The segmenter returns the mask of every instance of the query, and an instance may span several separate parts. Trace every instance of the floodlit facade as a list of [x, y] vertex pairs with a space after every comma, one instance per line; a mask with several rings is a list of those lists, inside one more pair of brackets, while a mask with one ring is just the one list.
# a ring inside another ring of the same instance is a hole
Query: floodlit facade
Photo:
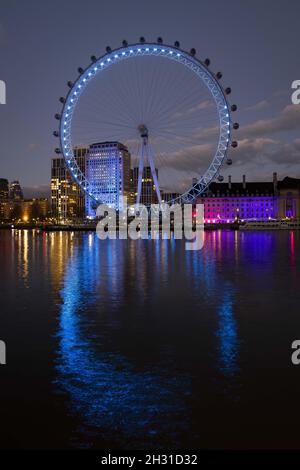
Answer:
[[[130, 198], [130, 164], [131, 156], [126, 146], [119, 142], [101, 142], [90, 145], [89, 150], [86, 156], [85, 169], [85, 173], [86, 177], [89, 182], [89, 187], [94, 196], [99, 200], [99, 204], [102, 203], [106, 204], [113, 208], [117, 209], [121, 208], [122, 197]], [[96, 214], [97, 203], [91, 198], [86, 197], [86, 216], [90, 218], [94, 218]]]
[[[60, 157], [52, 157], [51, 172], [51, 206], [52, 216], [58, 223], [73, 222], [84, 219], [85, 203], [85, 197], [80, 188], [73, 180], [66, 166], [64, 158]], [[74, 148], [74, 154], [78, 165], [83, 174], [85, 171], [85, 159], [88, 148]]]
[[273, 182], [247, 182], [244, 175], [242, 183], [232, 183], [230, 175], [227, 183], [212, 183], [206, 193], [197, 199], [197, 203], [204, 203], [204, 219], [205, 223], [232, 223], [238, 220], [262, 220], [290, 218], [300, 218], [300, 179], [286, 177], [281, 181], [277, 181], [277, 174], [273, 173]]
[[31, 199], [10, 199], [2, 203], [1, 218], [3, 222], [26, 223], [36, 223], [44, 221], [49, 217], [49, 202], [47, 198], [33, 198]]

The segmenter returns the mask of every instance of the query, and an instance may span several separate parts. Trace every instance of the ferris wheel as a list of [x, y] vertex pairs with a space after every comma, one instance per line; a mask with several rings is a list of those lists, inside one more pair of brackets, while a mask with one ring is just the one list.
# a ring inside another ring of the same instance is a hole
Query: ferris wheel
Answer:
[[137, 170], [138, 177], [136, 195], [136, 203], [140, 202], [145, 166], [150, 170], [158, 202], [162, 203], [162, 191], [175, 195], [169, 201], [192, 202], [203, 193], [214, 179], [224, 181], [220, 171], [223, 163], [232, 164], [232, 159], [228, 154], [230, 147], [237, 147], [237, 141], [233, 139], [232, 132], [239, 128], [239, 124], [232, 121], [232, 114], [237, 108], [236, 104], [230, 105], [227, 98], [232, 89], [221, 85], [222, 72], [213, 73], [209, 68], [210, 59], [200, 60], [196, 57], [196, 50], [184, 51], [177, 40], [173, 46], [164, 44], [162, 38], [158, 38], [156, 42], [147, 42], [142, 36], [137, 44], [129, 44], [124, 40], [120, 48], [113, 50], [106, 46], [106, 53], [100, 57], [91, 56], [91, 62], [85, 69], [78, 67], [79, 75], [74, 82], [68, 81], [69, 92], [66, 97], [61, 97], [62, 111], [54, 116], [60, 122], [59, 129], [52, 134], [60, 139], [60, 146], [54, 150], [62, 154], [73, 179], [96, 204], [101, 204], [101, 197], [93, 192], [93, 187], [76, 159], [74, 148], [89, 145], [95, 142], [111, 140], [121, 142], [128, 147]]

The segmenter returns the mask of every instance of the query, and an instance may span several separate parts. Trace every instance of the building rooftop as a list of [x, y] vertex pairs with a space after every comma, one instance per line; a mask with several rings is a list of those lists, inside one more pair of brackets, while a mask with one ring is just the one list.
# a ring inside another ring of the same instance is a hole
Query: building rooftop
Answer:
[[91, 144], [89, 147], [91, 148], [108, 147], [118, 147], [119, 149], [123, 149], [127, 151], [128, 151], [127, 147], [123, 144], [117, 141], [103, 141], [105, 142], [100, 142]]
[[300, 179], [296, 178], [289, 177], [285, 177], [283, 180], [278, 182], [278, 188], [281, 189], [299, 189], [300, 191]]
[[214, 182], [211, 183], [207, 192], [203, 197], [224, 196], [246, 196], [258, 195], [274, 196], [274, 186], [273, 182], [246, 182], [245, 185], [242, 182], [238, 183], [220, 183]]
[[228, 182], [212, 182], [206, 192], [200, 197], [225, 197], [258, 196], [273, 196], [277, 194], [277, 190], [288, 189], [298, 189], [300, 192], [300, 178], [285, 177], [282, 181], [277, 181], [277, 174], [273, 173], [273, 182], [247, 182], [245, 176], [243, 176], [243, 182], [231, 182], [231, 177], [229, 176]]

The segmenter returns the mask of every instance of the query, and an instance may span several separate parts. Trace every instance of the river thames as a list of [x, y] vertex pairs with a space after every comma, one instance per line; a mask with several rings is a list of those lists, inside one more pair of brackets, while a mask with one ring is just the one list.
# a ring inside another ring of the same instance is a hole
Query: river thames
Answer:
[[186, 251], [184, 240], [98, 240], [95, 233], [67, 232], [44, 233], [35, 231], [0, 230], [1, 309], [0, 320], [0, 337], [7, 345], [7, 365], [0, 368], [0, 397], [1, 447], [8, 448], [185, 449], [300, 448], [299, 427], [300, 368], [291, 363], [291, 343], [300, 337], [300, 233], [286, 231], [260, 232], [206, 231], [204, 247], [201, 251]]

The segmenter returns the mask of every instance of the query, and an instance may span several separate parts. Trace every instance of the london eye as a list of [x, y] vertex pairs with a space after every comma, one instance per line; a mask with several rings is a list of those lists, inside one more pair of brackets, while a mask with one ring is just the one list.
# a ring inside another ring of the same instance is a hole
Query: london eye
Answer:
[[107, 46], [104, 56], [91, 56], [91, 61], [86, 68], [79, 67], [76, 79], [68, 82], [69, 90], [65, 98], [61, 96], [62, 110], [54, 116], [59, 122], [59, 130], [53, 132], [61, 144], [55, 151], [62, 154], [73, 179], [96, 205], [103, 202], [75, 158], [74, 148], [102, 141], [118, 141], [125, 145], [131, 156], [131, 165], [136, 167], [138, 178], [135, 196], [136, 202], [140, 202], [144, 167], [149, 166], [158, 203], [162, 202], [164, 193], [172, 194], [168, 201], [193, 202], [204, 192], [215, 178], [222, 182], [221, 168], [224, 163], [233, 164], [229, 150], [238, 146], [232, 134], [240, 125], [232, 120], [232, 114], [237, 108], [235, 104], [230, 105], [228, 98], [232, 88], [222, 86], [222, 72], [211, 72], [209, 59], [200, 60], [196, 55], [196, 50], [184, 51], [177, 40], [173, 45], [164, 44], [161, 37], [155, 42], [147, 42], [142, 36], [137, 44], [129, 44], [124, 40], [120, 48], [113, 50]]

